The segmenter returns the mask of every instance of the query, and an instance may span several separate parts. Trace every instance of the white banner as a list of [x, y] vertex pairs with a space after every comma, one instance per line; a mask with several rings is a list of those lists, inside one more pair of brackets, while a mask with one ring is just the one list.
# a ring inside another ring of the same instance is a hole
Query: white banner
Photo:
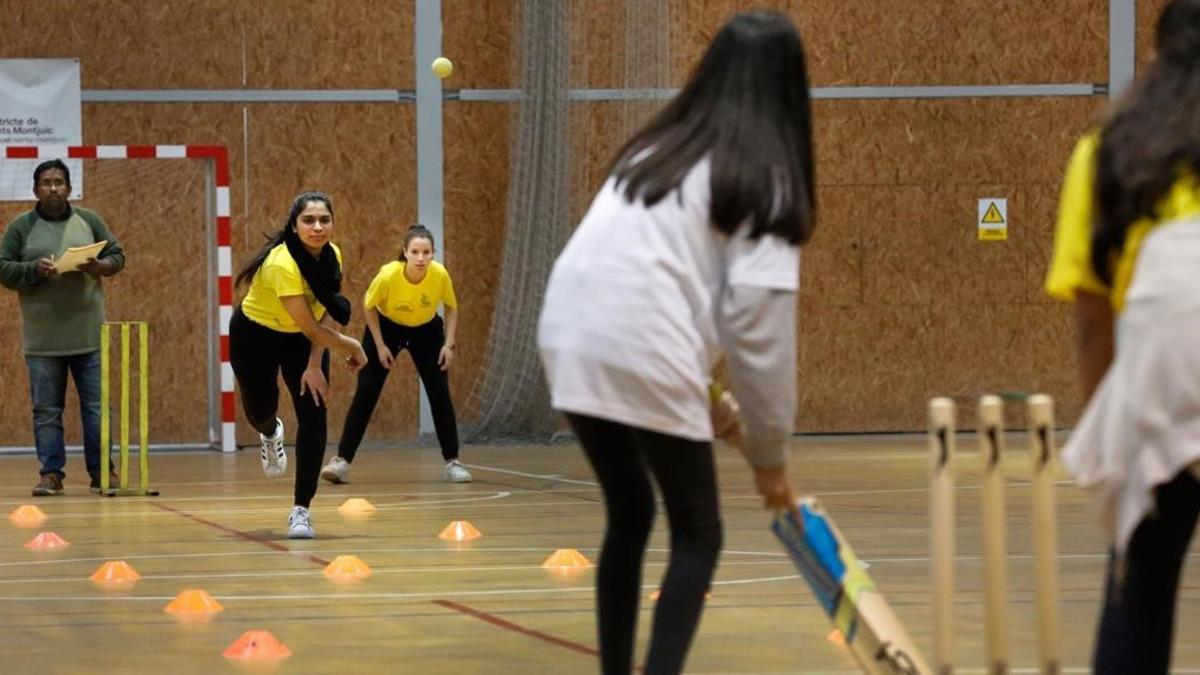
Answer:
[[[78, 59], [0, 59], [0, 146], [57, 146], [78, 145], [82, 143], [81, 120], [81, 86], [80, 63]], [[16, 160], [0, 159], [0, 201], [30, 201], [34, 199], [32, 178], [34, 169], [42, 160]], [[61, 157], [71, 167], [72, 199], [81, 199], [83, 192], [82, 160], [71, 160]]]

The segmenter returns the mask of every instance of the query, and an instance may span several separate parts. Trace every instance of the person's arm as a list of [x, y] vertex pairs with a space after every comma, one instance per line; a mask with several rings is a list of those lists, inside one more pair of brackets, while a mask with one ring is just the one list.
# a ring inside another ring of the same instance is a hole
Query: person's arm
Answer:
[[13, 290], [20, 290], [37, 285], [44, 279], [56, 274], [52, 259], [44, 258], [34, 261], [24, 261], [22, 253], [24, 241], [24, 233], [16, 221], [9, 225], [0, 241], [0, 285]]
[[374, 341], [381, 365], [386, 369], [390, 370], [394, 360], [394, 356], [384, 341], [379, 320], [379, 314], [376, 308], [372, 307], [366, 309], [364, 313], [368, 330]]
[[124, 268], [126, 261], [122, 246], [100, 216], [94, 212], [87, 212], [87, 215], [81, 214], [92, 229], [95, 240], [108, 242], [100, 253], [79, 267], [80, 270], [95, 277], [112, 276]]
[[455, 357], [454, 351], [456, 344], [456, 332], [459, 315], [457, 307], [451, 307], [447, 305], [445, 308], [445, 342], [439, 353], [439, 365], [442, 370], [448, 370], [450, 367]]
[[1077, 348], [1079, 359], [1079, 372], [1085, 400], [1089, 400], [1106, 373], [1114, 357], [1114, 313], [1108, 297], [1081, 290], [1076, 292], [1074, 304], [1075, 308], [1077, 335]]
[[279, 298], [284, 308], [303, 333], [316, 348], [325, 348], [346, 356], [346, 367], [353, 372], [361, 369], [366, 362], [366, 357], [359, 342], [353, 338], [342, 334], [330, 327], [317, 322], [304, 296], [284, 296]]
[[[300, 385], [300, 395], [303, 396], [306, 392], [311, 391], [316, 405], [321, 406], [327, 401], [328, 381], [322, 368], [322, 363], [326, 348], [319, 346], [316, 342], [312, 342], [308, 364], [301, 378]], [[332, 329], [334, 323], [332, 318], [327, 312], [318, 323], [323, 327]]]
[[795, 509], [796, 494], [786, 473], [786, 451], [793, 428], [797, 404], [796, 383], [796, 293], [792, 291], [731, 286], [724, 291], [720, 306], [720, 325], [731, 387], [738, 402], [742, 419], [741, 450], [754, 470], [756, 486], [769, 508]]

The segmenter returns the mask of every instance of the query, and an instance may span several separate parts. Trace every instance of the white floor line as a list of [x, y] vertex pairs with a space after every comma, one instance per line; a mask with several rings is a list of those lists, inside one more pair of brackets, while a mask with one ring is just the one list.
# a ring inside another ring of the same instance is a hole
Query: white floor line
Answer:
[[568, 484], [583, 485], [599, 488], [599, 484], [594, 481], [580, 480], [563, 478], [560, 474], [538, 474], [475, 464], [467, 464], [468, 468], [540, 480], [550, 481]]

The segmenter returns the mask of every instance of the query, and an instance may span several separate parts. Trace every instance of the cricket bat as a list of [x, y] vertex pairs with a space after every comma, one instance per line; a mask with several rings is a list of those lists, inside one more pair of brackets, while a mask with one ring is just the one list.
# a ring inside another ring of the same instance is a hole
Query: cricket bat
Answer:
[[932, 675], [931, 671], [905, 629], [860, 563], [850, 546], [814, 496], [799, 500], [800, 524], [790, 510], [777, 515], [772, 527], [816, 597], [865, 673], [872, 675]]
[[[814, 496], [799, 500], [798, 509], [802, 522], [798, 522], [790, 510], [779, 513], [771, 528], [787, 550], [794, 563], [865, 673], [872, 675], [933, 675], [904, 628], [861, 565], [853, 551]], [[718, 382], [709, 384], [710, 402], [715, 406], [721, 402], [725, 392]]]

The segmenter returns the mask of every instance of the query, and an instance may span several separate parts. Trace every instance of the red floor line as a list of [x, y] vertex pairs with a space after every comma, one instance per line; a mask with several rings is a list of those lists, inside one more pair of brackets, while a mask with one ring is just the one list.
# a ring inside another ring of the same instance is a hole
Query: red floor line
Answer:
[[593, 648], [516, 624], [496, 616], [449, 600], [437, 599], [430, 602], [441, 606], [484, 621], [498, 627], [528, 636], [590, 656], [598, 656], [598, 651]]
[[323, 567], [329, 565], [329, 561], [312, 554], [294, 551], [279, 543], [209, 520], [163, 504], [159, 502], [149, 502], [155, 507], [175, 514], [226, 533], [243, 540], [259, 544], [268, 548], [307, 560]]

